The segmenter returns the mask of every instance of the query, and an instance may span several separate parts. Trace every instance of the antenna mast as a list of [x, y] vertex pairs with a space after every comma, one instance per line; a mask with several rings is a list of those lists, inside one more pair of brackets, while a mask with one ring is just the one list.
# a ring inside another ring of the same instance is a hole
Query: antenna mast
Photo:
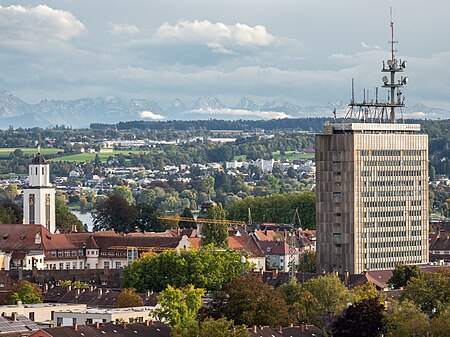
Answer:
[[375, 102], [366, 100], [366, 94], [364, 89], [364, 95], [363, 102], [356, 102], [354, 96], [354, 83], [352, 79], [352, 97], [349, 105], [350, 107], [346, 117], [350, 119], [359, 119], [363, 121], [379, 119], [379, 122], [383, 123], [386, 119], [391, 123], [396, 123], [396, 108], [404, 108], [404, 97], [401, 88], [408, 83], [408, 78], [401, 76], [400, 79], [396, 79], [396, 74], [403, 72], [406, 67], [406, 62], [396, 58], [396, 53], [395, 44], [399, 43], [394, 38], [394, 24], [392, 12], [392, 8], [390, 8], [390, 26], [391, 32], [390, 51], [391, 57], [387, 62], [383, 62], [382, 72], [390, 74], [382, 78], [383, 83], [382, 87], [389, 89], [388, 94], [388, 98], [386, 102], [378, 102], [378, 89], [376, 87]]

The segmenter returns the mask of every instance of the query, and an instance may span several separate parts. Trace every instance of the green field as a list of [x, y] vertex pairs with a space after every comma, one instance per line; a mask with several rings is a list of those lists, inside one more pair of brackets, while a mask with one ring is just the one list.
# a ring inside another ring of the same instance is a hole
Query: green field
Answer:
[[[46, 155], [51, 155], [56, 154], [59, 152], [63, 152], [64, 150], [63, 149], [53, 148], [41, 148], [41, 154]], [[11, 155], [10, 154], [14, 152], [17, 148], [4, 148], [0, 148], [0, 159], [7, 158]], [[37, 148], [18, 148], [19, 149], [26, 155], [30, 155], [37, 154]]]
[[[299, 154], [294, 152], [296, 151], [288, 151], [283, 155], [281, 155], [279, 151], [274, 151], [276, 152], [272, 152], [273, 158], [276, 160], [285, 160], [292, 161], [302, 159], [314, 159], [314, 153], [309, 153]], [[234, 156], [234, 160], [239, 161], [245, 161], [247, 156], [245, 155]]]
[[52, 159], [49, 161], [60, 162], [89, 162], [94, 160], [97, 154], [98, 154], [100, 161], [104, 162], [111, 156], [113, 157], [119, 154], [127, 155], [131, 153], [135, 154], [152, 152], [155, 153], [162, 151], [160, 150], [143, 151], [137, 150], [115, 150], [110, 153], [84, 153], [69, 155], [64, 156]]

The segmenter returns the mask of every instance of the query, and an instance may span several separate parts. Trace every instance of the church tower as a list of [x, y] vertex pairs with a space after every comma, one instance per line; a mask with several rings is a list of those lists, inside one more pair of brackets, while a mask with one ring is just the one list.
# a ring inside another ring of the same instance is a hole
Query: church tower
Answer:
[[56, 228], [55, 213], [55, 190], [50, 183], [50, 168], [44, 157], [40, 153], [40, 146], [38, 149], [38, 153], [33, 159], [29, 167], [29, 186], [24, 189], [23, 205], [24, 219], [24, 224], [40, 224], [47, 228], [52, 233], [54, 233]]

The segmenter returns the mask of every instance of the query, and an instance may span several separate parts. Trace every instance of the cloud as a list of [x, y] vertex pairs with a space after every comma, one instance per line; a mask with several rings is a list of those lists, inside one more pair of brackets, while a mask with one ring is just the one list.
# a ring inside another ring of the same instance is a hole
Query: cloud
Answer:
[[110, 23], [110, 28], [109, 32], [113, 35], [119, 36], [124, 35], [134, 35], [140, 33], [140, 32], [139, 28], [133, 25], [125, 24], [118, 24]]
[[41, 5], [34, 7], [25, 7], [12, 5], [7, 7], [0, 6], [0, 41], [22, 41], [34, 43], [44, 42], [67, 41], [85, 32], [86, 28], [73, 14], [67, 11], [53, 9], [45, 5]]
[[269, 111], [254, 111], [241, 109], [223, 108], [203, 108], [199, 109], [195, 109], [187, 111], [186, 113], [192, 113], [208, 115], [221, 115], [238, 116], [242, 117], [243, 116], [251, 116], [260, 118], [265, 119], [276, 119], [289, 118], [293, 118], [292, 116], [283, 112]]
[[363, 40], [361, 43], [361, 44], [363, 48], [368, 49], [374, 49], [381, 50], [381, 47], [377, 45], [370, 45], [366, 44]]
[[163, 41], [174, 41], [192, 44], [198, 44], [207, 46], [216, 53], [231, 54], [235, 53], [229, 47], [263, 47], [271, 45], [275, 42], [275, 38], [269, 34], [264, 26], [258, 25], [252, 27], [245, 24], [237, 23], [233, 25], [229, 25], [222, 23], [213, 23], [207, 20], [200, 21], [196, 20], [193, 21], [183, 20], [174, 25], [167, 22], [160, 26], [154, 35], [154, 38]]
[[165, 119], [165, 116], [157, 114], [156, 114], [150, 111], [143, 111], [139, 113], [139, 116], [144, 119], [158, 120], [162, 120]]

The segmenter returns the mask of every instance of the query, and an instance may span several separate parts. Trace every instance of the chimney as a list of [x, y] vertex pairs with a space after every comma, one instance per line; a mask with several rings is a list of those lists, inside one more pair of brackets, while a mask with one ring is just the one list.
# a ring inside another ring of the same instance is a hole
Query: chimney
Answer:
[[305, 332], [306, 327], [306, 323], [304, 322], [302, 322], [300, 326], [300, 328], [301, 332]]
[[145, 321], [147, 327], [151, 326], [153, 324], [153, 320], [151, 319], [149, 319]]
[[76, 288], [76, 298], [78, 298], [79, 297], [81, 293], [81, 289], [80, 288]]
[[78, 331], [78, 326], [79, 325], [75, 324], [73, 326], [74, 331]]
[[44, 283], [44, 287], [43, 292], [46, 293], [48, 292], [48, 284], [46, 283]]
[[281, 325], [279, 326], [278, 327], [278, 332], [279, 334], [283, 334], [283, 329]]
[[101, 324], [99, 323], [101, 322], [96, 322], [95, 324], [97, 329], [100, 329]]
[[122, 325], [123, 329], [127, 329], [127, 325], [126, 322], [123, 322]]
[[347, 270], [345, 270], [344, 275], [344, 283], [348, 288], [349, 286], [349, 271]]
[[94, 288], [91, 284], [89, 287], [89, 291], [91, 292], [95, 289]]
[[17, 312], [12, 312], [11, 315], [11, 319], [12, 321], [16, 321], [17, 319]]
[[99, 287], [98, 290], [98, 298], [101, 298], [103, 294], [102, 290], [103, 289]]
[[257, 333], [257, 327], [255, 324], [253, 327], [253, 332], [256, 333]]
[[150, 290], [147, 290], [146, 294], [146, 298], [144, 299], [148, 300], [150, 298], [151, 294]]
[[72, 287], [70, 283], [67, 287], [67, 292], [70, 292], [72, 289]]

